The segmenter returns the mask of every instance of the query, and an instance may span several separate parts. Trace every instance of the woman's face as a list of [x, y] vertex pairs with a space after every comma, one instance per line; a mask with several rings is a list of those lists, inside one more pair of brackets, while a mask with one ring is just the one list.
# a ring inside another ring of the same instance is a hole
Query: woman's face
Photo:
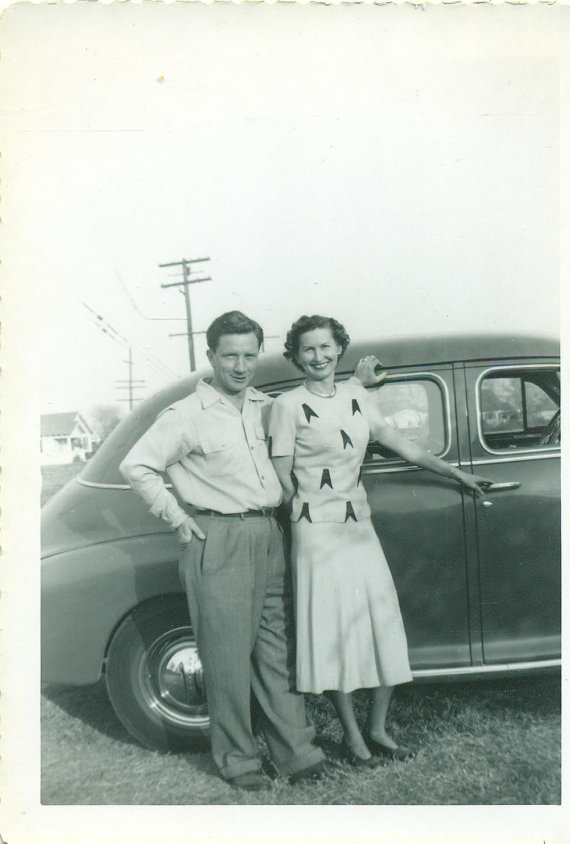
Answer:
[[334, 375], [338, 359], [342, 351], [342, 347], [338, 345], [333, 336], [331, 329], [327, 327], [322, 327], [305, 332], [300, 336], [297, 354], [297, 359], [307, 378], [316, 381], [322, 381]]

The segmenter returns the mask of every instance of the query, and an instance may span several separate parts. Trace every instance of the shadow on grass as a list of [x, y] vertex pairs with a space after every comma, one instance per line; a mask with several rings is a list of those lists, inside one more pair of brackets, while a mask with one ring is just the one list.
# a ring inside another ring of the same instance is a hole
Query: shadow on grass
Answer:
[[42, 696], [48, 700], [72, 718], [80, 721], [100, 733], [116, 741], [131, 745], [138, 745], [137, 741], [131, 737], [116, 716], [107, 695], [105, 683], [103, 679], [97, 683], [87, 686], [71, 686], [55, 684], [42, 687]]
[[[108, 698], [104, 678], [97, 683], [87, 686], [81, 686], [49, 685], [42, 688], [42, 695], [64, 713], [72, 718], [102, 735], [114, 741], [135, 747], [143, 747], [136, 739], [129, 734], [116, 715]], [[163, 755], [175, 755], [193, 753], [203, 753], [209, 749], [209, 742], [205, 739], [193, 739], [186, 749], [163, 751], [151, 751]]]
[[[561, 707], [561, 682], [558, 674], [535, 678], [521, 678], [458, 683], [424, 684], [414, 683], [397, 688], [390, 708], [389, 721], [396, 738], [405, 739], [405, 735], [422, 721], [436, 730], [439, 723], [444, 726], [454, 717], [461, 717], [463, 710], [476, 708], [490, 716], [524, 715], [529, 712], [534, 716], [559, 716]], [[43, 696], [69, 716], [113, 740], [127, 745], [140, 746], [130, 735], [116, 716], [108, 698], [104, 679], [93, 685], [78, 687], [55, 685], [46, 686], [42, 690]], [[322, 696], [306, 695], [307, 710], [317, 732], [319, 744], [327, 755], [338, 758], [338, 747], [341, 737], [341, 729], [331, 706]], [[368, 704], [368, 692], [362, 691], [355, 694], [355, 705], [359, 722], [364, 721]], [[181, 753], [202, 753], [208, 750], [208, 740], [201, 740], [194, 743]], [[410, 723], [410, 712], [413, 712], [413, 723]]]
[[[444, 682], [436, 684], [412, 683], [396, 687], [388, 715], [388, 729], [395, 739], [405, 744], [415, 739], [421, 743], [427, 733], [432, 731], [436, 733], [451, 723], [456, 723], [469, 731], [469, 720], [477, 712], [485, 719], [511, 720], [515, 722], [528, 717], [555, 720], [561, 716], [561, 681], [559, 673], [537, 677], [521, 677], [471, 682]], [[334, 714], [331, 706], [320, 696], [306, 695], [307, 710], [316, 728], [320, 743], [327, 754], [330, 750], [334, 757], [334, 745], [340, 741], [342, 735], [340, 725]], [[370, 694], [363, 690], [353, 695], [358, 722], [362, 725], [366, 718]]]
[[486, 708], [489, 715], [529, 712], [536, 716], [552, 716], [561, 713], [561, 680], [559, 674], [550, 674], [539, 677], [517, 677], [470, 682], [431, 684], [422, 684], [416, 683], [402, 686], [395, 698], [396, 706], [405, 707], [407, 701], [417, 707], [423, 704], [429, 705], [431, 717], [448, 717], [450, 709], [459, 711], [464, 704]]

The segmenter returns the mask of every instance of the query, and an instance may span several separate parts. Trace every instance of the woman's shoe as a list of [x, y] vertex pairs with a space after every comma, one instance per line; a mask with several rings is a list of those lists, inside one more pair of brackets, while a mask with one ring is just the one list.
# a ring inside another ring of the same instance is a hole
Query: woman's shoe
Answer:
[[380, 760], [376, 758], [372, 755], [368, 758], [364, 758], [357, 755], [351, 750], [343, 738], [341, 745], [341, 750], [342, 758], [350, 765], [355, 768], [371, 770], [377, 767], [381, 764]]
[[405, 761], [414, 757], [417, 752], [415, 749], [402, 745], [392, 748], [377, 742], [368, 735], [364, 735], [364, 739], [368, 748], [375, 758], [380, 757], [389, 760]]

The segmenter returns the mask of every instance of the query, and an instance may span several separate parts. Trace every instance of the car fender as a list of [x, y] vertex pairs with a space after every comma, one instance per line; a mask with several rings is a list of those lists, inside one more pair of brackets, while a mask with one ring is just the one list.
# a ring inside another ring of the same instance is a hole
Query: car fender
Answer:
[[178, 573], [178, 559], [180, 547], [174, 535], [161, 533], [122, 539], [76, 549], [46, 557], [42, 562], [42, 601], [41, 618], [42, 640], [42, 683], [88, 684], [96, 682], [101, 676], [106, 651], [114, 630], [122, 620], [139, 604], [167, 593], [183, 592]]

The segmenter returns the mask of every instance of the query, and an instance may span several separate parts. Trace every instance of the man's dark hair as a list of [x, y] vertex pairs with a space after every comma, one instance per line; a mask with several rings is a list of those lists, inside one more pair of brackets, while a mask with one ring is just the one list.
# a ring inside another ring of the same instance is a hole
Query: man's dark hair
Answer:
[[257, 322], [239, 311], [231, 311], [223, 314], [216, 318], [211, 324], [207, 330], [206, 335], [208, 347], [212, 352], [216, 351], [221, 336], [227, 334], [243, 334], [254, 333], [258, 341], [259, 347], [261, 347], [264, 337], [263, 330]]
[[350, 338], [342, 324], [333, 318], [320, 315], [303, 315], [293, 324], [287, 334], [285, 345], [284, 357], [292, 362], [297, 368], [302, 370], [297, 358], [301, 335], [307, 332], [319, 328], [329, 328], [335, 341], [342, 348], [338, 360], [343, 356], [350, 342]]

